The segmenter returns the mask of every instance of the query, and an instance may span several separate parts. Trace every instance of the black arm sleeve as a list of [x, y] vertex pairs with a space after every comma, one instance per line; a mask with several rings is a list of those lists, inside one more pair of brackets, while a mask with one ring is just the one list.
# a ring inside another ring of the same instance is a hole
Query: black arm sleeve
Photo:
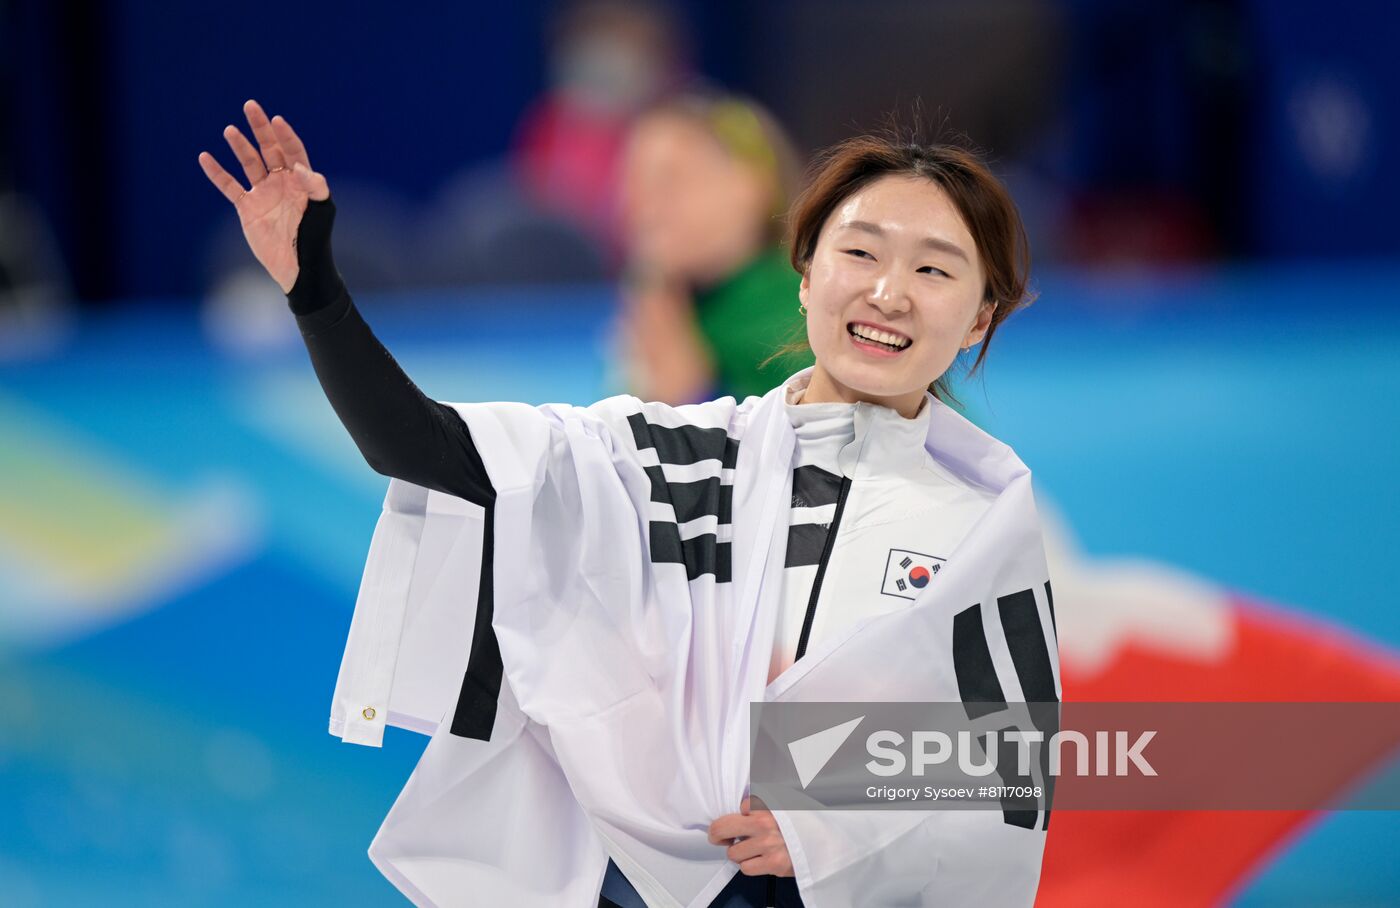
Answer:
[[487, 506], [494, 501], [495, 492], [465, 423], [455, 409], [428, 398], [408, 377], [370, 329], [357, 310], [334, 263], [331, 251], [331, 228], [336, 210], [330, 198], [322, 201], [310, 200], [297, 232], [299, 275], [287, 297], [324, 393], [369, 465], [377, 472]]

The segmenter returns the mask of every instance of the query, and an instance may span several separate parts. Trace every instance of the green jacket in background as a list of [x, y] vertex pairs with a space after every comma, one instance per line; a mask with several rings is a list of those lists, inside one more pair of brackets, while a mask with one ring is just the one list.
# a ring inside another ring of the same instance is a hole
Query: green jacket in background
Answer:
[[712, 355], [716, 370], [714, 396], [732, 395], [739, 401], [750, 395], [761, 396], [794, 373], [814, 362], [809, 351], [779, 357], [760, 370], [759, 364], [781, 346], [797, 338], [806, 338], [800, 331], [803, 319], [798, 311], [800, 276], [793, 269], [784, 250], [776, 247], [765, 251], [719, 284], [696, 292], [696, 312], [699, 326]]

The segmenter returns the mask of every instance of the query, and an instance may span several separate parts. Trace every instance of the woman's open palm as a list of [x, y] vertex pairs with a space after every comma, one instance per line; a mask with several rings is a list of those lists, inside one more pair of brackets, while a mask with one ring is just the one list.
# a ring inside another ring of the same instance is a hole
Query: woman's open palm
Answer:
[[236, 208], [245, 237], [254, 255], [286, 294], [295, 284], [299, 269], [295, 243], [298, 229], [309, 199], [324, 200], [330, 195], [326, 178], [312, 170], [305, 147], [288, 122], [280, 115], [269, 120], [259, 104], [251, 99], [244, 104], [244, 112], [257, 143], [257, 148], [233, 124], [225, 128], [224, 137], [240, 163], [250, 185], [247, 189], [224, 169], [209, 152], [200, 152], [198, 160], [206, 176]]

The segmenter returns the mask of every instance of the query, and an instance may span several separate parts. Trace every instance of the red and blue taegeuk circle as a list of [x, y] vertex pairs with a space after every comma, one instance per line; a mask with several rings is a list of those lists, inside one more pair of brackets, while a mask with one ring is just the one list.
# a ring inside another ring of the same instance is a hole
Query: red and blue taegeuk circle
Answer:
[[922, 588], [926, 586], [930, 579], [930, 573], [928, 569], [922, 566], [915, 566], [909, 573], [909, 582], [916, 588]]

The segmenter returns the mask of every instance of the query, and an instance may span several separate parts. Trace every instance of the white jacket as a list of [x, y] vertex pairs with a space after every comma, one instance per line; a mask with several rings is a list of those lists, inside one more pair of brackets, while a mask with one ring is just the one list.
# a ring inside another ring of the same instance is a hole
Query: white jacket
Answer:
[[996, 501], [995, 492], [958, 477], [940, 465], [924, 445], [935, 400], [930, 393], [914, 418], [905, 418], [894, 409], [866, 402], [802, 403], [810, 370], [804, 370], [787, 381], [785, 411], [796, 433], [792, 503], [780, 608], [769, 681], [792, 666], [802, 651], [868, 617], [904, 609], [941, 570], [949, 552]]
[[[989, 659], [979, 684], [1023, 700], [1016, 641], [1032, 621], [1058, 697], [1058, 661], [1051, 629], [1048, 575], [1028, 471], [1010, 450], [931, 397], [925, 448], [941, 468], [995, 500], [947, 553], [941, 570], [906, 608], [871, 616], [813, 643], [802, 660], [768, 684], [791, 491], [794, 432], [782, 409], [782, 385], [764, 396], [673, 407], [620, 395], [587, 407], [503, 403], [458, 405], [498, 494], [490, 515], [458, 499], [393, 480], [372, 544], [332, 705], [331, 731], [348, 742], [378, 745], [386, 722], [432, 735], [429, 746], [369, 848], [372, 861], [417, 905], [595, 906], [607, 857], [614, 859], [650, 906], [705, 906], [738, 869], [705, 836], [712, 819], [737, 810], [747, 784], [750, 701], [963, 700], [954, 653], [955, 624], [963, 647], [971, 615]], [[776, 811], [806, 905], [1031, 904], [1039, 874], [1045, 829], [1010, 825], [995, 811]], [[732, 485], [732, 524], [723, 525], [705, 504], [715, 486]], [[491, 534], [491, 601], [481, 605], [483, 535]], [[489, 607], [491, 633], [472, 628]]]

